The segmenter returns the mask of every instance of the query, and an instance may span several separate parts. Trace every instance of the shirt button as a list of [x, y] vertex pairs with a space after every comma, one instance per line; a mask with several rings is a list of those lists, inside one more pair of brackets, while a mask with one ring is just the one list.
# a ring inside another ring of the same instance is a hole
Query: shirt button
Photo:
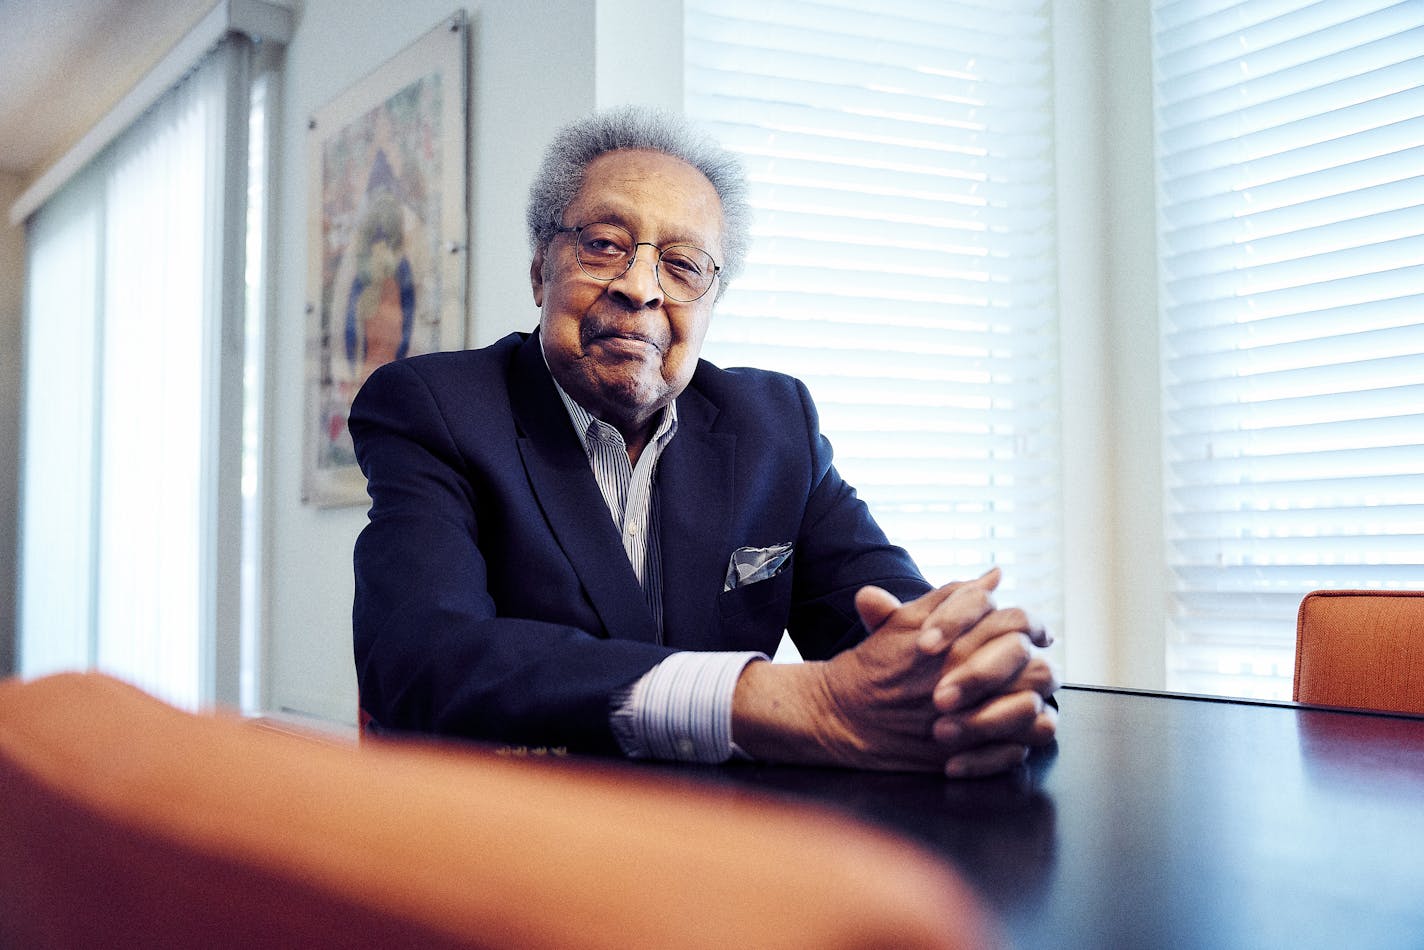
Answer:
[[677, 748], [679, 755], [685, 758], [691, 758], [695, 753], [695, 746], [692, 740], [688, 738], [682, 738], [677, 741]]

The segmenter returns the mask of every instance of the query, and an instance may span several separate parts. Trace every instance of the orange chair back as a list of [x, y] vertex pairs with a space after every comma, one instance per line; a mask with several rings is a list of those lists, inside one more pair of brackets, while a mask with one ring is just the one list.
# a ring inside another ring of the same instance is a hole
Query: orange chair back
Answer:
[[507, 758], [467, 744], [402, 742], [336, 743], [218, 715], [186, 714], [103, 674], [64, 674], [28, 682], [0, 681], [0, 946], [44, 950], [295, 947], [334, 950], [525, 947], [552, 950], [768, 948], [979, 948], [998, 945], [998, 929], [978, 898], [954, 870], [909, 842], [831, 813], [613, 764]]
[[1424, 714], [1424, 591], [1385, 591], [1325, 590], [1310, 593], [1303, 599], [1298, 616], [1294, 700], [1303, 703]]

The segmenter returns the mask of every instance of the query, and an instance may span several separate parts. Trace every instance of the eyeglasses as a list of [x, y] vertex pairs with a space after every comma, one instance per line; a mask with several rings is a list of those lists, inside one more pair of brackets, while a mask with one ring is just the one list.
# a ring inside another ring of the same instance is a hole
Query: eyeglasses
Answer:
[[555, 220], [556, 233], [571, 233], [575, 235], [575, 255], [581, 270], [592, 279], [610, 282], [624, 275], [633, 265], [639, 247], [647, 245], [659, 253], [654, 270], [658, 284], [669, 299], [680, 302], [692, 302], [706, 294], [721, 268], [705, 250], [690, 244], [674, 243], [660, 249], [649, 242], [636, 242], [630, 232], [618, 225], [601, 222], [575, 227], [563, 227]]

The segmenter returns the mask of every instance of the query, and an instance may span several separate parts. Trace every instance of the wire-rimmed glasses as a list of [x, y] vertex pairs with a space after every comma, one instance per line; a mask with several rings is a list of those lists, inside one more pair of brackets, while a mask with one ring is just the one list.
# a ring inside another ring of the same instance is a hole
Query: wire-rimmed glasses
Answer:
[[576, 258], [582, 271], [591, 278], [606, 282], [616, 280], [628, 271], [635, 261], [638, 248], [647, 245], [659, 254], [654, 270], [658, 284], [669, 299], [681, 302], [692, 302], [706, 294], [721, 268], [706, 250], [687, 243], [676, 243], [660, 248], [648, 242], [637, 242], [631, 233], [621, 226], [605, 222], [596, 222], [575, 227], [559, 226], [555, 220], [556, 233], [573, 233]]

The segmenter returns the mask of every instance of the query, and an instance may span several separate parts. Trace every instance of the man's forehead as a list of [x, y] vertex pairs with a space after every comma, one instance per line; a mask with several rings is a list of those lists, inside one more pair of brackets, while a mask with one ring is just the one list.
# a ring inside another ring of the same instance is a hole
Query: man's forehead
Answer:
[[576, 212], [577, 221], [566, 216], [564, 224], [575, 226], [601, 221], [616, 223], [633, 230], [654, 224], [663, 232], [658, 243], [666, 243], [670, 240], [686, 240], [706, 243], [718, 240], [721, 228], [721, 201], [712, 184], [701, 171], [685, 161], [661, 152], [621, 150], [602, 154], [591, 162], [582, 186], [568, 207]]

